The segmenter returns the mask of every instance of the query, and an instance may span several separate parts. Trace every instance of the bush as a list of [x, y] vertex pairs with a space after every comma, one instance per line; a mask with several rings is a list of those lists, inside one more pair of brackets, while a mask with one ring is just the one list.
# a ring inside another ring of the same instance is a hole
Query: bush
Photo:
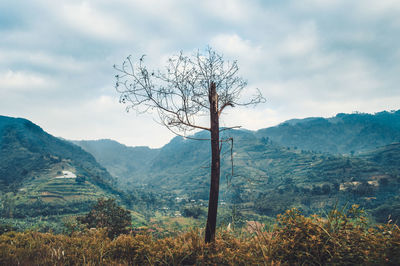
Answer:
[[325, 195], [330, 193], [331, 191], [331, 186], [328, 184], [323, 184], [321, 188], [321, 190], [322, 194], [323, 194]]
[[353, 191], [353, 193], [359, 196], [371, 196], [373, 193], [373, 186], [369, 184], [365, 181], [364, 180], [361, 184], [356, 187]]
[[309, 217], [305, 217], [300, 214], [298, 210], [294, 209], [286, 211], [285, 214], [278, 216], [278, 222], [274, 232], [276, 235], [274, 258], [280, 261], [291, 264], [320, 265], [334, 264], [343, 265], [376, 264], [400, 264], [400, 256], [394, 254], [400, 254], [400, 231], [398, 226], [389, 224], [375, 228], [367, 226], [366, 219], [362, 210], [360, 210], [356, 204], [346, 211], [342, 211], [335, 209], [330, 212], [326, 218], [322, 218], [316, 215]]
[[131, 224], [131, 216], [129, 211], [124, 209], [116, 205], [115, 199], [108, 199], [100, 198], [87, 215], [76, 218], [80, 223], [84, 224], [89, 228], [106, 228], [109, 237], [113, 238], [123, 233], [127, 233]]
[[386, 203], [381, 205], [375, 209], [372, 213], [376, 221], [380, 223], [386, 223], [389, 221], [398, 224], [400, 224], [400, 204], [397, 202], [389, 202], [391, 203]]
[[0, 235], [5, 233], [8, 232], [15, 230], [17, 229], [15, 228], [11, 225], [10, 224], [6, 224], [0, 223]]
[[202, 207], [198, 206], [188, 206], [183, 209], [182, 214], [185, 217], [192, 217], [196, 219], [206, 214], [205, 210]]

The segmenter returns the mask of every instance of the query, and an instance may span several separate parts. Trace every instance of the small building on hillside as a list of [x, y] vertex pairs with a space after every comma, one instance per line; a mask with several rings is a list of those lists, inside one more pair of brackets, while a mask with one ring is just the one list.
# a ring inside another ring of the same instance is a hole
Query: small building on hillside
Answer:
[[54, 178], [76, 178], [77, 176], [73, 173], [70, 171], [62, 171], [62, 175], [61, 176], [57, 176]]

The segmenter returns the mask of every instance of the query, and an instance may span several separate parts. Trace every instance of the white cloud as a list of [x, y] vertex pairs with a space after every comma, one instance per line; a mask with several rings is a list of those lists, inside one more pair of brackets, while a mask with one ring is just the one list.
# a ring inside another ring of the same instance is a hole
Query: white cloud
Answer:
[[58, 71], [66, 73], [74, 73], [81, 72], [86, 70], [90, 67], [93, 67], [91, 63], [80, 60], [71, 56], [60, 55], [47, 52], [39, 51], [31, 51], [12, 48], [10, 49], [3, 49], [3, 51], [0, 50], [0, 59], [4, 64], [11, 65], [29, 65], [33, 67], [40, 68], [45, 68], [52, 71]]
[[[36, 112], [34, 121], [44, 126], [44, 128], [49, 130], [51, 134], [69, 139], [77, 140], [84, 139], [102, 139], [109, 138], [117, 140], [127, 145], [146, 145], [154, 148], [162, 146], [170, 140], [173, 136], [167, 129], [154, 122], [155, 117], [149, 114], [145, 114], [139, 115], [134, 112], [126, 113], [123, 105], [119, 104], [117, 96], [102, 95], [89, 99], [80, 101], [79, 105], [73, 104], [66, 101], [62, 106], [46, 106], [51, 114], [45, 120], [41, 115]], [[80, 127], [83, 130], [75, 130]]]
[[256, 107], [238, 107], [231, 109], [227, 109], [221, 118], [221, 125], [226, 127], [239, 126], [246, 129], [255, 130], [271, 126], [274, 126], [282, 122], [282, 118], [278, 111], [268, 107], [268, 104], [263, 104]]
[[289, 35], [285, 39], [281, 46], [281, 56], [304, 56], [314, 52], [318, 49], [318, 37], [316, 31], [316, 26], [314, 22], [306, 22], [296, 29]]
[[253, 14], [257, 12], [257, 8], [253, 4], [249, 4], [247, 1], [235, 0], [219, 0], [217, 1], [210, 0], [206, 1], [200, 1], [195, 3], [200, 5], [203, 9], [205, 13], [210, 13], [224, 21], [229, 21], [239, 23], [245, 23], [250, 19]]
[[380, 15], [395, 14], [399, 12], [400, 10], [400, 2], [396, 0], [381, 0], [379, 1], [369, 0], [358, 1], [360, 9], [360, 11], [370, 15]]
[[217, 50], [227, 54], [231, 56], [244, 56], [253, 58], [257, 57], [257, 52], [261, 51], [261, 47], [257, 47], [251, 44], [249, 40], [242, 39], [239, 35], [235, 34], [221, 34], [214, 37], [211, 41], [211, 45], [217, 49]]
[[34, 73], [25, 72], [8, 70], [8, 71], [0, 73], [0, 87], [3, 93], [10, 92], [14, 92], [18, 91], [20, 92], [38, 90], [38, 89], [42, 90], [50, 87], [54, 84], [51, 79], [40, 74]]
[[216, 51], [223, 54], [226, 60], [237, 60], [239, 65], [240, 71], [239, 75], [243, 76], [246, 79], [251, 79], [249, 84], [256, 82], [260, 76], [260, 74], [265, 73], [269, 69], [264, 65], [267, 65], [274, 60], [274, 56], [266, 49], [262, 45], [253, 43], [249, 40], [243, 39], [237, 34], [222, 34], [215, 36], [211, 39], [210, 44]]
[[301, 1], [292, 1], [292, 4], [296, 7], [300, 9], [307, 9], [312, 11], [316, 8], [321, 9], [330, 9], [343, 5], [343, 3], [346, 1], [344, 0], [305, 0]]
[[117, 18], [111, 16], [105, 12], [96, 9], [96, 7], [88, 2], [73, 3], [65, 2], [61, 4], [61, 8], [62, 9], [58, 10], [61, 16], [70, 27], [75, 30], [82, 33], [87, 35], [101, 38], [106, 40], [110, 40], [117, 39], [122, 40], [126, 38], [129, 34], [129, 32], [125, 26], [125, 25], [120, 24]]

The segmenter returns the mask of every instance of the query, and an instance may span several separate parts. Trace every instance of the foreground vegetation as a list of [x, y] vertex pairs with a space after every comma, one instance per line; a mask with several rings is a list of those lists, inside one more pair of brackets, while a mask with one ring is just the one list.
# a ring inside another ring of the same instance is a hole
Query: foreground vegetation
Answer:
[[0, 235], [0, 265], [168, 265], [216, 264], [231, 265], [294, 264], [319, 265], [334, 264], [353, 265], [357, 264], [400, 265], [400, 230], [398, 226], [390, 223], [383, 225], [374, 226], [368, 225], [364, 214], [356, 205], [345, 211], [335, 209], [329, 212], [324, 218], [317, 215], [305, 217], [296, 209], [288, 210], [283, 215], [278, 215], [276, 224], [267, 229], [254, 225], [249, 224], [245, 231], [219, 231], [215, 243], [205, 244], [203, 233], [196, 230], [169, 237], [156, 238], [149, 233], [141, 233], [121, 234], [113, 239], [109, 238], [106, 229], [94, 229], [71, 233], [70, 235], [34, 232], [10, 232]]

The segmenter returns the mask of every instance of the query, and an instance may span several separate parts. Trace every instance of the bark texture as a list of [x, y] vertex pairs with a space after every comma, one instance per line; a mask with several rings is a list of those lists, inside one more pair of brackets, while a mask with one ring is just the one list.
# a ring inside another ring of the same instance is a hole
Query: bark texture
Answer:
[[205, 235], [205, 242], [208, 243], [214, 240], [215, 238], [217, 216], [218, 200], [219, 192], [220, 170], [220, 154], [219, 131], [219, 116], [218, 99], [218, 95], [216, 91], [216, 87], [214, 82], [211, 82], [209, 90], [210, 112], [210, 120], [211, 142], [211, 150], [212, 154], [211, 163], [211, 180], [209, 200], [208, 216], [207, 221]]

